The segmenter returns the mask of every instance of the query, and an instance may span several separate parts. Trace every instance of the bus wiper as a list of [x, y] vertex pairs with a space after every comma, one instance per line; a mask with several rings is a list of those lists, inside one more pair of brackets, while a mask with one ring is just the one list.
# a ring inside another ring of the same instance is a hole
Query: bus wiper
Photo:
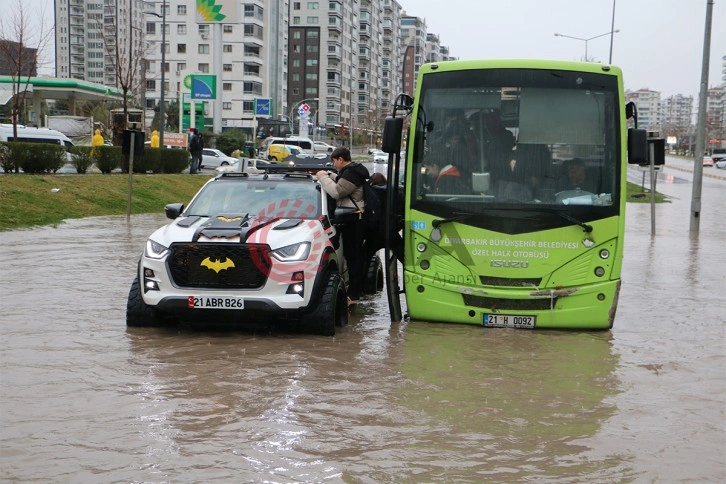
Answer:
[[553, 212], [562, 218], [579, 226], [583, 228], [583, 232], [590, 233], [594, 230], [592, 226], [577, 219], [566, 213], [561, 211], [556, 210]]
[[470, 218], [474, 214], [462, 212], [454, 212], [456, 216], [439, 219], [434, 219], [432, 222], [432, 226], [435, 228], [439, 228], [443, 224], [463, 220]]

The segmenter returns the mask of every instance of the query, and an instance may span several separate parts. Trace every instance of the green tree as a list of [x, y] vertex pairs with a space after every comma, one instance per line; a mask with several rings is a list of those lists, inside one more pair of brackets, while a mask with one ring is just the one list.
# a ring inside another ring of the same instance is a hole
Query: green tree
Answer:
[[239, 129], [234, 129], [230, 130], [227, 130], [216, 136], [216, 148], [230, 156], [233, 151], [238, 149], [244, 151], [247, 137], [243, 130]]

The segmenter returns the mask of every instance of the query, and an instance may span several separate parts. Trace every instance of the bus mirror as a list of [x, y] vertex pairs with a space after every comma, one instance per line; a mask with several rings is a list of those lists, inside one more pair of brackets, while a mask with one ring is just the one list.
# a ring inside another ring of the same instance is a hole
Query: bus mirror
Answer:
[[384, 124], [384, 127], [382, 139], [382, 151], [386, 153], [396, 153], [400, 152], [402, 139], [403, 117], [386, 117]]
[[647, 130], [635, 128], [630, 128], [628, 131], [627, 147], [628, 155], [628, 164], [642, 164], [648, 162], [648, 153]]

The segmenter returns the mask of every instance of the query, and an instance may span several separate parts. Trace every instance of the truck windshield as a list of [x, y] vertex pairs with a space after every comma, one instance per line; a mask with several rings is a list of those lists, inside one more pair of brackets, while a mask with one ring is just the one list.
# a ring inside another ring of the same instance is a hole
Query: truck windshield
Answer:
[[[423, 76], [414, 125], [411, 208], [449, 218], [454, 213], [486, 213], [489, 222], [498, 218], [517, 219], [529, 224], [536, 218], [540, 224], [562, 224], [563, 218], [556, 215], [562, 211], [575, 212], [579, 219], [590, 220], [617, 214], [620, 194], [619, 112], [617, 79], [613, 76], [545, 69], [485, 69], [434, 73]], [[474, 225], [488, 224], [474, 218]]]

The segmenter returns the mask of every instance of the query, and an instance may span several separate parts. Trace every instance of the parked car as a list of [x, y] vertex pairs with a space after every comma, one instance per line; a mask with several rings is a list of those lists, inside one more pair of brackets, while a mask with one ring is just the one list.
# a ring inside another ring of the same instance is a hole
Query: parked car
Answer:
[[[271, 324], [290, 325], [304, 332], [333, 336], [338, 327], [348, 323], [347, 292], [348, 269], [345, 262], [339, 228], [358, 219], [357, 210], [345, 207], [336, 208], [313, 176], [317, 170], [331, 168], [321, 165], [298, 168], [281, 164], [264, 174], [222, 173], [205, 183], [186, 208], [181, 202], [165, 206], [166, 216], [172, 221], [151, 234], [139, 259], [137, 272], [131, 284], [127, 301], [126, 320], [128, 326], [156, 326], [179, 322], [202, 324], [232, 323], [253, 328]], [[380, 258], [374, 255], [369, 262], [364, 289], [371, 294], [382, 290], [383, 273]]]
[[267, 159], [270, 161], [281, 161], [290, 156], [302, 154], [308, 153], [298, 146], [293, 145], [279, 144], [271, 144], [268, 149], [268, 155]]
[[726, 158], [722, 158], [721, 160], [715, 162], [714, 164], [716, 167], [717, 168], [722, 169], [726, 169]]
[[323, 152], [332, 153], [332, 151], [336, 149], [336, 147], [327, 143], [320, 141], [314, 141], [313, 143], [313, 147], [315, 152]]
[[202, 160], [201, 164], [199, 168], [215, 168], [221, 166], [229, 165], [237, 162], [237, 158], [231, 157], [226, 155], [219, 150], [206, 148], [202, 150]]
[[376, 163], [387, 163], [388, 161], [388, 154], [382, 151], [378, 150], [376, 150], [376, 151], [373, 155], [373, 162]]
[[704, 156], [703, 159], [703, 166], [714, 166], [714, 161], [712, 157], [710, 156]]

